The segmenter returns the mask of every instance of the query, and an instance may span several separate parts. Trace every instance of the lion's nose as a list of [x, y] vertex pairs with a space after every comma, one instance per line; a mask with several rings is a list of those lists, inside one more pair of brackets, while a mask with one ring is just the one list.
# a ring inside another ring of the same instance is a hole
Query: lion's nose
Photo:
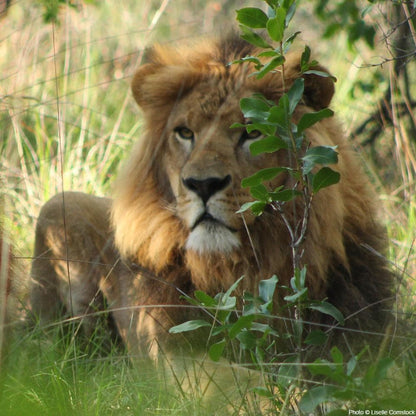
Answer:
[[230, 184], [232, 176], [228, 175], [222, 178], [211, 177], [204, 179], [198, 179], [192, 178], [183, 179], [184, 185], [190, 190], [198, 195], [202, 200], [205, 204], [209, 199], [212, 196], [216, 193], [226, 188]]

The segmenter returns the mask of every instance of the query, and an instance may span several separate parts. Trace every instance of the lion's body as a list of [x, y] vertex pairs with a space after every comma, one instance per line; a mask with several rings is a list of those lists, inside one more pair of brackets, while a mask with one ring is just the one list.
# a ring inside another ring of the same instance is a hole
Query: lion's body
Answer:
[[[183, 308], [182, 294], [192, 295], [196, 289], [213, 295], [228, 288], [244, 274], [240, 289], [255, 292], [259, 281], [276, 274], [281, 285], [287, 285], [293, 273], [290, 244], [287, 228], [278, 214], [268, 210], [259, 217], [235, 214], [242, 204], [251, 200], [249, 192], [239, 186], [242, 179], [265, 167], [286, 166], [290, 163], [286, 151], [252, 157], [247, 147], [253, 138], [247, 137], [242, 129], [229, 129], [234, 122], [246, 123], [239, 109], [239, 99], [259, 92], [275, 102], [299, 75], [298, 56], [289, 58], [285, 66], [285, 89], [280, 73], [268, 75], [260, 81], [248, 76], [250, 69], [245, 65], [226, 65], [232, 61], [251, 53], [251, 47], [236, 38], [218, 42], [211, 42], [188, 49], [155, 48], [151, 52], [147, 63], [139, 69], [133, 81], [133, 95], [144, 113], [146, 128], [116, 183], [114, 201], [76, 193], [69, 193], [53, 198], [42, 211], [38, 223], [32, 276], [36, 283], [31, 297], [34, 312], [46, 317], [60, 302], [75, 315], [91, 310], [87, 305], [101, 292], [110, 306], [119, 333], [130, 349], [156, 353], [159, 347], [167, 348], [177, 340], [166, 331], [174, 325], [195, 317], [194, 309]], [[324, 120], [310, 128], [306, 135], [311, 145], [338, 145], [339, 162], [334, 168], [342, 174], [340, 183], [319, 192], [313, 200], [302, 260], [308, 267], [309, 296], [317, 300], [328, 299], [347, 316], [356, 314], [353, 325], [381, 329], [389, 307], [393, 280], [380, 253], [384, 252], [385, 238], [376, 218], [376, 201], [362, 170], [335, 120]], [[333, 93], [332, 79], [312, 75], [305, 78], [305, 96], [294, 117], [328, 106]], [[288, 217], [294, 223], [299, 220], [304, 208], [297, 202], [292, 204]], [[290, 183], [290, 177], [280, 175], [268, 184], [272, 188]], [[282, 295], [278, 294], [274, 311], [279, 315]]]

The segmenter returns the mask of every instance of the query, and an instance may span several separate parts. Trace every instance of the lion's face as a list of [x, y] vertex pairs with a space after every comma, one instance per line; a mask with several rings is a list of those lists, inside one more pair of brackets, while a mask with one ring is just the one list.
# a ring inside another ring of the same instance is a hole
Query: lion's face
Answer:
[[240, 231], [245, 232], [244, 227], [253, 221], [253, 215], [236, 213], [243, 203], [253, 200], [248, 191], [241, 188], [241, 180], [261, 168], [276, 165], [276, 156], [251, 156], [249, 147], [252, 142], [261, 138], [260, 132], [254, 131], [249, 134], [243, 129], [230, 129], [233, 123], [249, 123], [251, 120], [243, 120], [238, 101], [244, 96], [250, 95], [250, 91], [240, 91], [228, 86], [227, 79], [214, 79], [198, 84], [190, 93], [173, 106], [167, 125], [166, 144], [163, 166], [166, 166], [168, 179], [174, 198], [171, 207], [189, 231], [185, 248], [201, 253], [217, 251], [224, 253], [230, 252], [240, 246]]
[[[113, 222], [115, 229], [115, 242], [122, 256], [139, 259], [140, 263], [160, 270], [166, 265], [174, 263], [184, 250], [203, 258], [215, 258], [210, 253], [229, 254], [234, 251], [237, 258], [240, 246], [244, 251], [247, 244], [251, 244], [256, 217], [249, 212], [237, 213], [242, 204], [254, 200], [247, 189], [241, 188], [241, 180], [264, 168], [289, 165], [290, 161], [286, 151], [254, 156], [250, 154], [250, 144], [262, 138], [258, 131], [247, 133], [245, 128], [230, 128], [235, 122], [246, 126], [252, 120], [245, 120], [240, 108], [240, 99], [260, 93], [276, 103], [288, 87], [300, 76], [300, 57], [295, 55], [286, 61], [284, 84], [281, 73], [274, 72], [259, 80], [250, 75], [254, 69], [249, 65], [229, 65], [232, 61], [254, 53], [252, 46], [237, 38], [230, 38], [225, 44], [209, 41], [190, 48], [176, 48], [156, 45], [147, 52], [147, 63], [140, 66], [133, 78], [132, 87], [134, 98], [143, 112], [146, 128], [137, 143], [118, 181], [118, 189], [113, 208]], [[305, 75], [304, 111], [325, 108], [330, 102], [334, 89], [332, 79], [311, 75]], [[271, 190], [283, 184], [288, 178], [282, 174], [266, 185]], [[258, 222], [268, 226], [270, 215], [265, 213]], [[325, 71], [320, 66], [315, 69]]]

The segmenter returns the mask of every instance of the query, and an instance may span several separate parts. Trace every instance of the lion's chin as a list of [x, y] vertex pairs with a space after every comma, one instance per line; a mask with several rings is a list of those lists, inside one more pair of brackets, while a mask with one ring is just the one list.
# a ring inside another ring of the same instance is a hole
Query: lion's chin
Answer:
[[193, 229], [188, 238], [185, 246], [187, 250], [194, 251], [201, 255], [216, 252], [226, 254], [233, 252], [240, 247], [241, 243], [237, 233], [232, 231], [223, 225], [215, 222], [203, 222]]

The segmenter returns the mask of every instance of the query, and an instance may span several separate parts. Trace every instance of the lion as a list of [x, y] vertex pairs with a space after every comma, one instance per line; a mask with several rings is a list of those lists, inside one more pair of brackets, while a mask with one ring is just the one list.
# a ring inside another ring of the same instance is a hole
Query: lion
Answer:
[[[254, 156], [250, 154], [249, 145], [263, 136], [257, 131], [247, 132], [245, 128], [229, 128], [234, 122], [246, 125], [251, 122], [243, 117], [239, 105], [240, 99], [259, 93], [276, 103], [299, 76], [304, 78], [304, 96], [293, 117], [298, 120], [303, 114], [329, 107], [334, 92], [334, 79], [313, 73], [301, 74], [299, 53], [288, 55], [284, 67], [284, 81], [279, 69], [259, 80], [249, 75], [254, 71], [251, 63], [229, 65], [234, 61], [256, 53], [256, 48], [233, 34], [222, 39], [204, 40], [194, 45], [176, 46], [155, 45], [147, 51], [145, 63], [139, 67], [132, 80], [132, 94], [143, 113], [145, 126], [114, 185], [114, 199], [103, 198], [76, 192], [66, 192], [53, 197], [42, 209], [37, 222], [35, 249], [31, 275], [33, 282], [31, 297], [32, 312], [44, 323], [63, 314], [83, 318], [87, 333], [94, 328], [95, 312], [108, 308], [120, 336], [131, 354], [146, 354], [156, 359], [163, 352], [183, 348], [197, 348], [198, 339], [168, 333], [171, 327], [194, 318], [203, 312], [191, 307], [184, 298], [199, 290], [212, 296], [227, 289], [243, 275], [238, 291], [255, 293], [261, 280], [277, 275], [281, 286], [288, 286], [293, 273], [289, 233], [280, 215], [270, 209], [258, 217], [249, 212], [237, 213], [240, 207], [253, 199], [248, 189], [241, 187], [241, 180], [264, 168], [293, 165], [286, 150]], [[302, 260], [308, 270], [307, 283], [310, 299], [327, 300], [345, 315], [347, 326], [381, 331], [389, 317], [394, 279], [385, 261], [386, 236], [377, 216], [377, 199], [355, 153], [346, 139], [338, 122], [333, 118], [322, 120], [306, 131], [309, 146], [328, 145], [337, 147], [340, 162], [332, 167], [340, 173], [340, 182], [317, 193], [312, 201]], [[288, 220], [295, 226], [303, 210], [300, 201], [295, 199], [287, 213]], [[283, 173], [266, 184], [271, 190], [281, 185], [291, 186], [291, 178]], [[277, 289], [274, 309], [276, 315], [285, 316], [283, 290]], [[324, 72], [328, 70], [318, 65], [312, 69]], [[328, 322], [327, 317], [317, 317], [319, 322]]]

